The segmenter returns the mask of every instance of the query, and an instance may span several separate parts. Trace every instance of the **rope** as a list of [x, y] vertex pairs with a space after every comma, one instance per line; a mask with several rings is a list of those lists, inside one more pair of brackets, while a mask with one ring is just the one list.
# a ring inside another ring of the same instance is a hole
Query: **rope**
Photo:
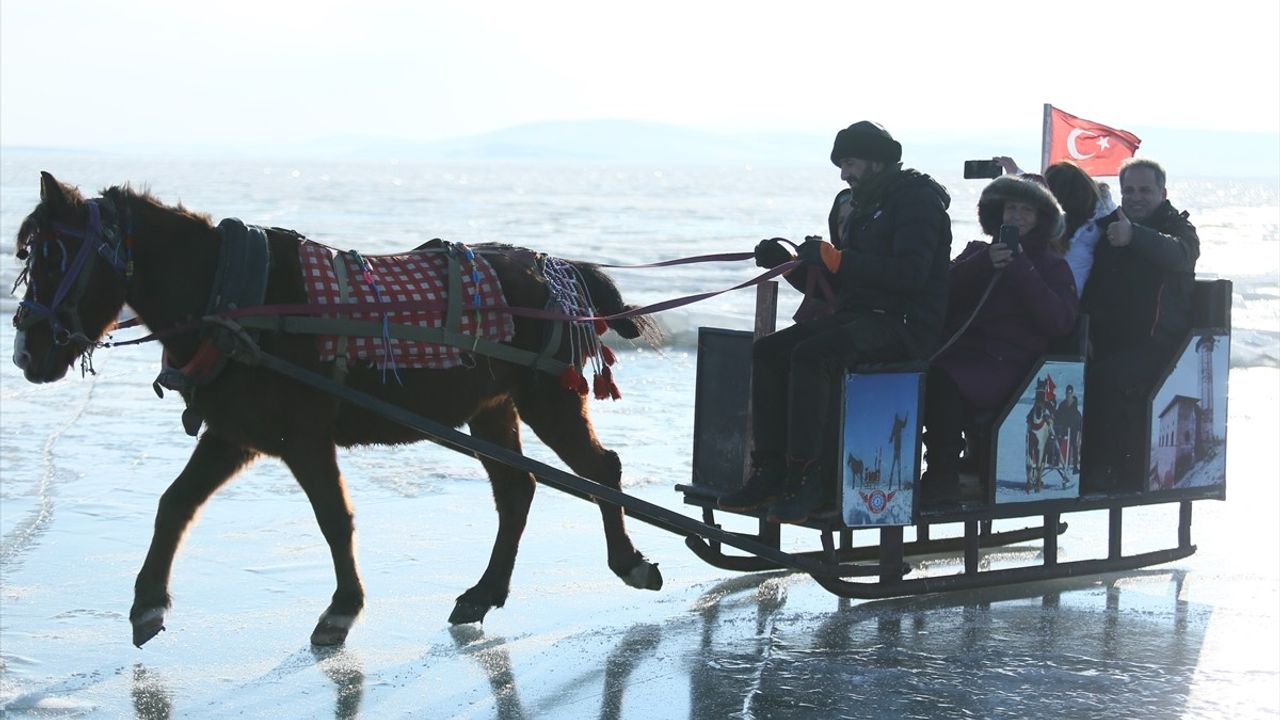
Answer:
[[1004, 268], [1000, 268], [995, 272], [973, 310], [960, 327], [942, 346], [929, 357], [927, 362], [931, 364], [940, 355], [957, 340], [958, 340], [975, 318], [984, 305], [992, 291], [996, 283], [1003, 273]]

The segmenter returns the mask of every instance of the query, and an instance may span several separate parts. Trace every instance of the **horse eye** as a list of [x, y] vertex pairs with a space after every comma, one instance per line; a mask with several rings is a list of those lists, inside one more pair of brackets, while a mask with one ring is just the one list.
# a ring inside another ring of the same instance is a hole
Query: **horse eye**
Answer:
[[17, 259], [25, 261], [29, 257], [29, 253], [28, 249], [24, 247], [18, 250], [16, 254]]

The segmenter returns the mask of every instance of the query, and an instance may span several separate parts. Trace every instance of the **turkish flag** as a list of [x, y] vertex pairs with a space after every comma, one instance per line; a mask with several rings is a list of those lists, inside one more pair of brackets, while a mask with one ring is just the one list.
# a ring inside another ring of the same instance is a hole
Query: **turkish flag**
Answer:
[[1133, 156], [1141, 143], [1140, 139], [1134, 134], [1080, 118], [1050, 106], [1050, 121], [1048, 164], [1070, 160], [1091, 176], [1116, 176], [1124, 160]]

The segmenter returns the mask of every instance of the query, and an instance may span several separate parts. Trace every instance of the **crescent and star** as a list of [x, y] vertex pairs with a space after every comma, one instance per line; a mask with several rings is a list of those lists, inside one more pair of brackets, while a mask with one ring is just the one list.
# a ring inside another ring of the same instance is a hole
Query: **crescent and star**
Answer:
[[1108, 149], [1109, 143], [1109, 136], [1101, 135], [1088, 131], [1077, 128], [1073, 128], [1069, 133], [1066, 139], [1067, 151], [1072, 158], [1078, 160], [1084, 160], [1095, 156], [1097, 153], [1082, 154], [1076, 144], [1080, 137], [1096, 138], [1099, 151]]

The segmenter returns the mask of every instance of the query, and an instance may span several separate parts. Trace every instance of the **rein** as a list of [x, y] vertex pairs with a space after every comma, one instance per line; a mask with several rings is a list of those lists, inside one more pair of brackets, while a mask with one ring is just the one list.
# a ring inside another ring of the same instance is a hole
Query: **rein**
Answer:
[[[105, 343], [106, 348], [138, 344], [197, 329], [207, 322], [236, 320], [241, 318], [298, 316], [345, 315], [418, 311], [443, 311], [448, 309], [447, 302], [402, 301], [398, 302], [349, 303], [338, 306], [322, 304], [276, 304], [231, 309], [132, 340]], [[800, 260], [793, 260], [767, 271], [752, 279], [729, 288], [684, 296], [605, 316], [571, 314], [542, 309], [501, 304], [483, 305], [462, 302], [462, 309], [470, 311], [496, 311], [539, 320], [581, 322], [620, 320], [651, 314], [684, 306], [726, 293], [757, 285], [780, 276], [800, 264]], [[745, 260], [753, 257], [753, 253], [726, 253], [683, 258], [641, 265], [614, 265], [596, 264], [597, 267], [620, 268], [662, 267], [700, 262]], [[137, 318], [132, 318], [117, 325], [115, 330], [138, 325]]]

